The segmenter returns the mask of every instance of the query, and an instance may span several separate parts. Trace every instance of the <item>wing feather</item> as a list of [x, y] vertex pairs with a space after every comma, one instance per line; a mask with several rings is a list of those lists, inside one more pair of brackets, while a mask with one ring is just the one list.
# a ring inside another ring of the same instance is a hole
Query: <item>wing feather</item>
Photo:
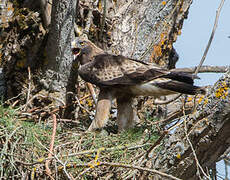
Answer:
[[82, 78], [86, 81], [90, 82], [99, 86], [103, 86], [126, 85], [134, 85], [139, 83], [143, 83], [169, 74], [167, 70], [159, 68], [158, 66], [151, 65], [137, 60], [126, 58], [123, 56], [119, 56], [107, 54], [96, 55], [93, 61], [84, 65], [79, 69], [79, 73]]

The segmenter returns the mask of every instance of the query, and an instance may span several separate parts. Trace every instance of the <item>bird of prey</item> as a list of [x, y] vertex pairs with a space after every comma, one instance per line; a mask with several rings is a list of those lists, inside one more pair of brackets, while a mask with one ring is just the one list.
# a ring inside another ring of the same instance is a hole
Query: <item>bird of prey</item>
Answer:
[[156, 98], [163, 96], [180, 93], [193, 95], [199, 93], [204, 95], [205, 91], [202, 87], [194, 86], [193, 83], [194, 75], [182, 72], [172, 71], [162, 68], [152, 63], [148, 63], [118, 55], [109, 54], [105, 52], [90, 41], [77, 38], [72, 44], [72, 51], [75, 57], [80, 63], [79, 74], [82, 79], [98, 86], [100, 90], [97, 103], [95, 117], [88, 130], [91, 131], [105, 126], [108, 120], [112, 101], [115, 98], [117, 102], [117, 122], [119, 131], [132, 127], [136, 117], [135, 111], [133, 110], [132, 103], [134, 97], [139, 96], [152, 96]]

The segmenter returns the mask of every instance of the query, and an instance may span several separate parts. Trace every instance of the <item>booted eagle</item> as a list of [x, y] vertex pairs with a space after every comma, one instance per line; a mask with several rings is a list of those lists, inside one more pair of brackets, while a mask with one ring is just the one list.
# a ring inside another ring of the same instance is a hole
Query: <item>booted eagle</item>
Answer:
[[206, 92], [203, 88], [193, 85], [193, 79], [197, 77], [187, 73], [164, 69], [154, 64], [148, 63], [125, 57], [121, 55], [116, 55], [108, 54], [88, 40], [83, 40], [79, 38], [74, 41], [72, 45], [72, 51], [75, 57], [80, 63], [79, 74], [84, 81], [94, 84], [100, 88], [100, 91], [96, 108], [96, 113], [95, 118], [88, 130], [92, 131], [93, 130], [104, 127], [108, 121], [111, 105], [113, 99], [117, 99], [117, 122], [119, 131], [131, 127], [134, 123], [136, 116], [134, 109], [133, 111], [132, 102], [134, 97], [139, 96], [152, 96], [156, 98], [163, 96], [179, 93], [194, 95], [198, 93], [204, 94]]

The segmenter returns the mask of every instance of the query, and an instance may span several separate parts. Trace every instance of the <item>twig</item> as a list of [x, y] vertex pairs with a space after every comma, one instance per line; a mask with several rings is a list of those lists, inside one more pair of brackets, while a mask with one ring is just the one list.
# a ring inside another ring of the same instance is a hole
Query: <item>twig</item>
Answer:
[[[18, 95], [9, 99], [4, 102], [4, 104], [6, 104], [11, 103], [9, 102], [19, 97], [25, 93], [19, 93]], [[14, 104], [15, 104], [15, 103], [14, 102]]]
[[170, 99], [163, 100], [155, 99], [153, 103], [156, 105], [161, 105], [168, 104], [174, 101], [179, 98], [182, 94], [179, 94], [175, 96]]
[[200, 68], [204, 62], [205, 59], [208, 52], [210, 46], [214, 37], [214, 36], [217, 26], [220, 13], [221, 10], [223, 6], [225, 0], [222, 0], [216, 12], [216, 16], [214, 25], [212, 31], [211, 35], [205, 50], [201, 60], [200, 63], [196, 69], [195, 73], [193, 74], [197, 75], [198, 71], [199, 73]]
[[164, 133], [159, 137], [161, 138], [157, 138], [159, 139], [150, 147], [146, 153], [146, 158], [148, 158], [151, 151], [158, 145], [159, 145], [162, 140], [165, 136], [167, 133], [168, 135], [168, 131], [164, 131]]
[[[29, 80], [28, 85], [28, 89], [27, 94], [26, 103], [27, 105], [30, 97], [31, 85], [31, 70], [29, 66], [28, 67], [28, 82]], [[26, 107], [25, 105], [24, 110], [26, 110], [27, 106]]]
[[[134, 146], [129, 145], [119, 146], [109, 148], [105, 148], [103, 151], [103, 152], [107, 152], [111, 151], [127, 149], [127, 150], [131, 150], [141, 148], [152, 144], [148, 143], [145, 143], [147, 144], [136, 145]], [[88, 150], [79, 152], [66, 155], [60, 155], [62, 158], [67, 157], [78, 156], [87, 154], [91, 154], [97, 152], [98, 152], [99, 149], [91, 149], [93, 150]], [[23, 162], [21, 161], [17, 161], [17, 162], [22, 164], [26, 166], [32, 166], [37, 164], [41, 164], [45, 161], [49, 159], [54, 159], [54, 157], [49, 157], [51, 158], [41, 158], [37, 161], [32, 163]], [[40, 144], [47, 150], [47, 148], [43, 145], [41, 143], [36, 137], [35, 135], [35, 138], [39, 143]]]
[[[181, 117], [182, 115], [183, 117], [183, 112], [180, 108], [179, 110], [173, 112], [169, 114], [166, 118], [166, 119], [161, 120], [153, 123], [151, 124], [156, 124], [158, 122], [162, 123], [163, 122], [164, 124], [168, 124], [170, 123], [177, 118]], [[192, 107], [189, 107], [185, 109], [185, 113], [186, 115], [191, 113], [192, 111]]]
[[[197, 167], [197, 173], [200, 179], [202, 179], [200, 175], [199, 170], [200, 169], [204, 176], [208, 179], [210, 179], [210, 177], [208, 177], [208, 176], [204, 171], [201, 165], [200, 164], [198, 159], [194, 148], [189, 138], [188, 134], [187, 130], [188, 132], [186, 120], [185, 118], [184, 123], [184, 129], [186, 137], [187, 140], [193, 153], [193, 155], [195, 159]], [[184, 115], [185, 117], [184, 107], [183, 105], [183, 109]]]
[[12, 133], [6, 137], [6, 140], [3, 147], [1, 151], [0, 158], [1, 159], [0, 164], [0, 170], [1, 172], [0, 179], [4, 178], [3, 177], [3, 171], [4, 173], [2, 162], [3, 164], [4, 160], [3, 156], [7, 150], [9, 145], [10, 144], [8, 144], [13, 135], [17, 132], [16, 131], [22, 128], [22, 126], [20, 126], [16, 128], [12, 131]]
[[[52, 154], [51, 154], [53, 151], [54, 142], [56, 133], [57, 124], [56, 115], [54, 114], [52, 114], [53, 122], [53, 130], [50, 144], [50, 148], [49, 151], [50, 151], [48, 155], [48, 158], [51, 158], [52, 156]], [[50, 169], [49, 168], [50, 159], [46, 160], [45, 166], [46, 168], [46, 173], [51, 179], [55, 179], [50, 175], [52, 174]]]
[[77, 96], [76, 99], [76, 100], [80, 108], [84, 110], [89, 114], [93, 116], [94, 116], [94, 114], [88, 110], [88, 109], [81, 105], [80, 101], [79, 100]]
[[83, 97], [78, 100], [81, 101], [88, 98], [89, 96], [90, 98], [90, 94], [86, 95]]
[[68, 179], [72, 180], [72, 179], [66, 169], [66, 163], [68, 162], [63, 163], [57, 156], [57, 155], [52, 152], [42, 144], [36, 136], [34, 136], [35, 138], [41, 146], [49, 152], [52, 156], [52, 157], [46, 159], [46, 160], [49, 159], [54, 158], [63, 166], [63, 170], [68, 178]]
[[[206, 65], [208, 66], [201, 66], [199, 70], [199, 73], [223, 73], [227, 72], [227, 71], [229, 67], [230, 66], [212, 66]], [[177, 72], [180, 71], [190, 73], [194, 73], [198, 67], [196, 66], [197, 67], [183, 68], [178, 68], [170, 70], [173, 72]]]
[[88, 83], [86, 83], [92, 97], [96, 105], [97, 102], [96, 95], [96, 94], [94, 90], [94, 88], [92, 84], [87, 82]]
[[[126, 164], [117, 163], [103, 162], [99, 162], [96, 166], [106, 166], [119, 167], [131, 169], [136, 169], [141, 171], [145, 171], [165, 177], [175, 180], [182, 180], [178, 178], [168, 174], [152, 169], [148, 168], [146, 168], [138, 166]], [[89, 167], [89, 164], [78, 164], [72, 163], [74, 164], [68, 165], [69, 169], [71, 167]], [[62, 169], [62, 167], [59, 168]]]

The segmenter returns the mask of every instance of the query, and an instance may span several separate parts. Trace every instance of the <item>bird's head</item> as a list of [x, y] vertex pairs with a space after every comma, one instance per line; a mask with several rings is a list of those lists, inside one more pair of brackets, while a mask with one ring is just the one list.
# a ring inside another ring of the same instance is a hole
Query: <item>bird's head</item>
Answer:
[[72, 49], [72, 52], [74, 56], [74, 59], [76, 59], [78, 58], [80, 62], [81, 65], [85, 64], [90, 61], [93, 60], [93, 57], [99, 54], [104, 52], [104, 51], [95, 45], [95, 44], [88, 40], [87, 39], [78, 37], [74, 41], [73, 40], [71, 45]]

